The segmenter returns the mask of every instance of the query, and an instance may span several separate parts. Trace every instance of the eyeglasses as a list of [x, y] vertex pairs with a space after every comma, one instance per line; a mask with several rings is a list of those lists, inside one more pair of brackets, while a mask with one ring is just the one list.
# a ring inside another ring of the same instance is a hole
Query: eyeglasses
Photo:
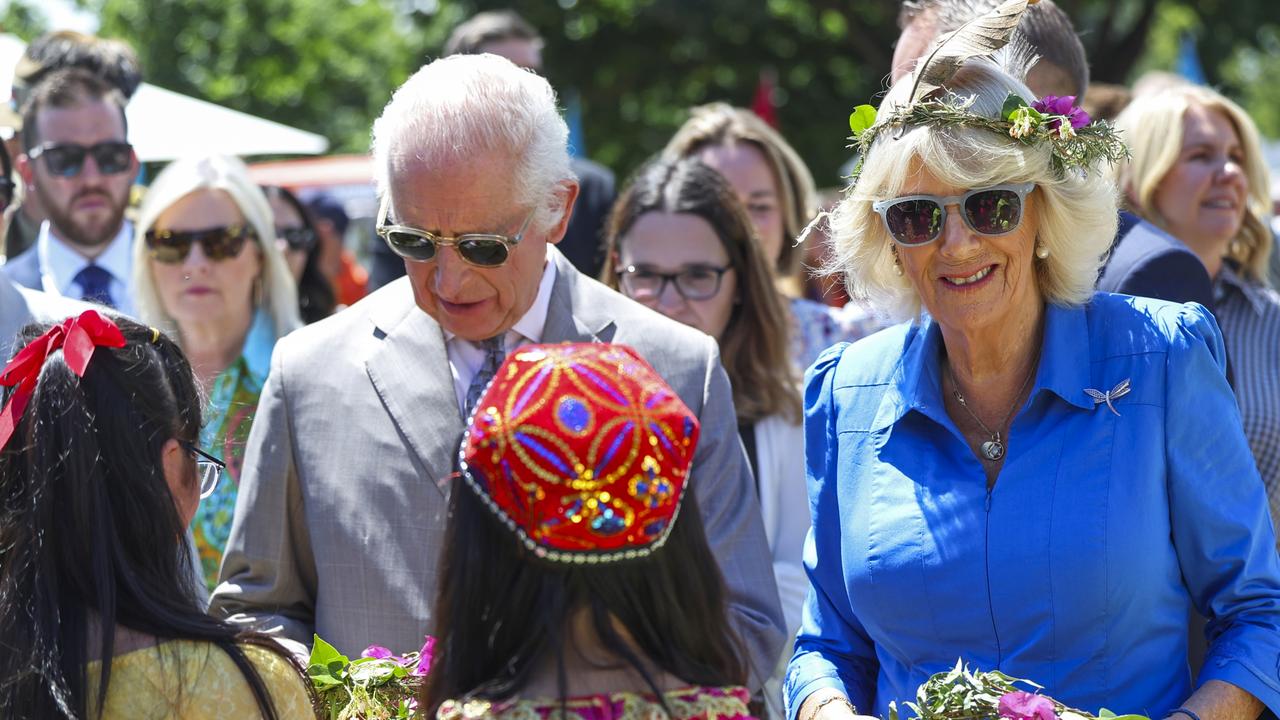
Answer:
[[251, 227], [233, 226], [221, 226], [207, 229], [190, 231], [148, 230], [145, 234], [145, 241], [152, 258], [159, 262], [167, 264], [175, 264], [183, 262], [189, 254], [193, 244], [198, 242], [204, 255], [211, 261], [221, 261], [236, 257], [240, 253], [247, 239], [256, 239], [257, 235]]
[[43, 157], [47, 168], [54, 175], [68, 178], [76, 176], [81, 172], [86, 156], [91, 155], [101, 173], [108, 175], [118, 174], [127, 171], [132, 164], [133, 148], [129, 143], [121, 141], [107, 141], [88, 146], [71, 143], [46, 143], [31, 149], [26, 155], [33, 161]]
[[196, 458], [197, 471], [200, 481], [200, 499], [205, 499], [212, 495], [216, 488], [221, 477], [226, 469], [226, 464], [221, 460], [201, 450], [191, 443], [184, 441], [180, 441], [181, 446]]
[[441, 245], [453, 245], [464, 262], [480, 267], [490, 268], [502, 266], [509, 258], [512, 248], [520, 242], [536, 211], [531, 211], [515, 234], [509, 237], [493, 233], [467, 233], [451, 237], [440, 235], [416, 228], [395, 224], [387, 224], [388, 202], [384, 200], [380, 209], [376, 232], [398, 256], [409, 260], [419, 262], [429, 262], [435, 258]]
[[629, 265], [618, 272], [619, 284], [626, 295], [637, 300], [649, 300], [661, 297], [669, 282], [673, 285], [684, 300], [696, 301], [709, 299], [717, 294], [721, 286], [723, 275], [733, 268], [707, 265], [696, 265], [688, 266], [675, 273], [664, 273], [646, 266]]
[[317, 236], [314, 230], [306, 227], [292, 227], [290, 228], [280, 228], [276, 230], [277, 237], [285, 243], [289, 250], [309, 252], [317, 243]]
[[873, 208], [881, 217], [891, 237], [902, 246], [917, 246], [931, 243], [941, 236], [946, 216], [945, 207], [957, 204], [962, 210], [961, 214], [968, 227], [981, 235], [996, 236], [1013, 232], [1020, 225], [1025, 198], [1035, 187], [1034, 183], [1002, 185], [968, 191], [962, 195], [945, 197], [929, 195], [913, 195], [875, 202]]

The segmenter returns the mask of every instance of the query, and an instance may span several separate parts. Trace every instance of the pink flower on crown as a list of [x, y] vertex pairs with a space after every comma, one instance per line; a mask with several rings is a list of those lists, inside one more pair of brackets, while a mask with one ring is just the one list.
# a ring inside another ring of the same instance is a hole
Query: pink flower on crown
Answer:
[[1058, 720], [1053, 701], [1043, 696], [1022, 691], [1014, 691], [1004, 695], [999, 699], [998, 708], [999, 717], [1009, 720]]
[[[1089, 124], [1092, 120], [1086, 111], [1075, 105], [1076, 96], [1055, 96], [1049, 95], [1034, 103], [1032, 107], [1043, 114], [1063, 117], [1067, 119], [1072, 130], [1081, 128]], [[1049, 121], [1050, 130], [1057, 130], [1062, 123], [1059, 119], [1055, 118]], [[1069, 136], [1064, 130], [1061, 134]]]
[[398, 662], [399, 658], [393, 655], [390, 650], [384, 647], [375, 645], [371, 645], [362, 652], [361, 657], [381, 659], [392, 659]]

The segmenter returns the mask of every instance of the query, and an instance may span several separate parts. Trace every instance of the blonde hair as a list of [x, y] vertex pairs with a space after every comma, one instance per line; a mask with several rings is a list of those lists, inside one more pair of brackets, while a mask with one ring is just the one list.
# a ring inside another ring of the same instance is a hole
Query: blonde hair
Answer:
[[[1117, 196], [1111, 180], [1099, 171], [1069, 171], [1060, 178], [1052, 169], [1047, 145], [1026, 145], [990, 130], [972, 127], [920, 125], [900, 130], [890, 127], [880, 134], [864, 157], [860, 175], [830, 216], [833, 255], [822, 272], [844, 275], [851, 296], [870, 305], [883, 317], [895, 321], [919, 317], [922, 301], [909, 279], [895, 271], [894, 243], [872, 203], [900, 195], [909, 174], [924, 168], [946, 184], [961, 188], [977, 188], [1032, 181], [1038, 187], [1030, 203], [1035, 216], [1024, 219], [1038, 222], [1038, 240], [1049, 252], [1048, 258], [1034, 260], [1038, 289], [1048, 302], [1063, 305], [1082, 305], [1092, 296], [1102, 257], [1114, 239], [1117, 223]], [[969, 112], [998, 119], [1008, 94], [1035, 98], [1027, 86], [987, 60], [968, 60], [943, 91], [972, 102]], [[914, 74], [904, 77], [888, 93], [879, 112], [882, 120], [908, 104]]]
[[149, 187], [139, 211], [134, 244], [134, 279], [139, 318], [179, 338], [182, 334], [175, 321], [165, 310], [154, 281], [145, 235], [164, 211], [186, 196], [201, 190], [225, 191], [255, 231], [262, 259], [260, 308], [265, 309], [273, 322], [278, 338], [301, 326], [296, 287], [283, 255], [277, 246], [272, 211], [263, 191], [250, 179], [245, 164], [232, 156], [205, 155], [180, 159], [168, 165]]
[[1131, 210], [1151, 222], [1167, 230], [1167, 222], [1155, 208], [1155, 194], [1182, 152], [1185, 113], [1193, 106], [1221, 112], [1231, 122], [1239, 138], [1245, 160], [1243, 169], [1248, 180], [1249, 191], [1241, 230], [1229, 244], [1224, 257], [1238, 263], [1245, 277], [1256, 282], [1266, 282], [1273, 238], [1269, 228], [1270, 206], [1270, 181], [1257, 127], [1242, 108], [1216, 91], [1202, 86], [1181, 85], [1164, 88], [1159, 94], [1145, 94], [1131, 104], [1118, 116], [1116, 124], [1130, 146], [1131, 160], [1115, 169], [1117, 185], [1124, 190], [1126, 202]]
[[663, 152], [665, 158], [672, 159], [694, 155], [710, 147], [748, 143], [758, 148], [764, 156], [777, 183], [783, 228], [783, 247], [775, 269], [780, 278], [797, 278], [802, 271], [804, 250], [795, 241], [817, 210], [816, 188], [812, 175], [802, 159], [778, 132], [749, 110], [733, 107], [721, 101], [692, 108], [688, 119], [671, 139]]

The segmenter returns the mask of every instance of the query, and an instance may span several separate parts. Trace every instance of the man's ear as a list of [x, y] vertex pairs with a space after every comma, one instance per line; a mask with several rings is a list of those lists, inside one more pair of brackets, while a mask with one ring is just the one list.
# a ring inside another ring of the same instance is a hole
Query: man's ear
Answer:
[[575, 180], [566, 180], [557, 188], [556, 197], [562, 204], [562, 210], [559, 220], [548, 230], [546, 239], [548, 243], [557, 244], [563, 239], [576, 202], [580, 189], [579, 183]]
[[34, 163], [25, 152], [17, 155], [15, 159], [15, 166], [25, 186], [29, 188], [35, 185], [35, 181], [34, 176], [35, 172]]

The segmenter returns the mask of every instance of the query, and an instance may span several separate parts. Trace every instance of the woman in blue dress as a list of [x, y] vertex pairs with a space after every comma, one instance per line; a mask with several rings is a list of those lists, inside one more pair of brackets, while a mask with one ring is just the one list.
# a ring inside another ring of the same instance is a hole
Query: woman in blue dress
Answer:
[[[1124, 154], [1111, 130], [1088, 119], [1068, 98], [1035, 100], [1024, 84], [988, 59], [969, 59], [936, 89], [909, 76], [889, 91], [874, 124], [857, 137], [864, 152], [860, 173], [831, 220], [837, 261], [852, 291], [903, 323], [851, 345], [836, 345], [821, 356], [806, 376], [806, 460], [813, 525], [804, 555], [811, 586], [785, 687], [790, 720], [846, 720], [857, 715], [884, 715], [891, 701], [913, 700], [919, 684], [962, 659], [976, 668], [1032, 679], [1069, 706], [1193, 719], [1255, 718], [1265, 706], [1280, 711], [1280, 571], [1266, 499], [1227, 383], [1222, 335], [1204, 307], [1092, 292], [1099, 262], [1116, 230], [1116, 193], [1100, 165]], [[1187, 663], [1188, 614], [1193, 607], [1208, 618], [1208, 659], [1194, 684]]]

